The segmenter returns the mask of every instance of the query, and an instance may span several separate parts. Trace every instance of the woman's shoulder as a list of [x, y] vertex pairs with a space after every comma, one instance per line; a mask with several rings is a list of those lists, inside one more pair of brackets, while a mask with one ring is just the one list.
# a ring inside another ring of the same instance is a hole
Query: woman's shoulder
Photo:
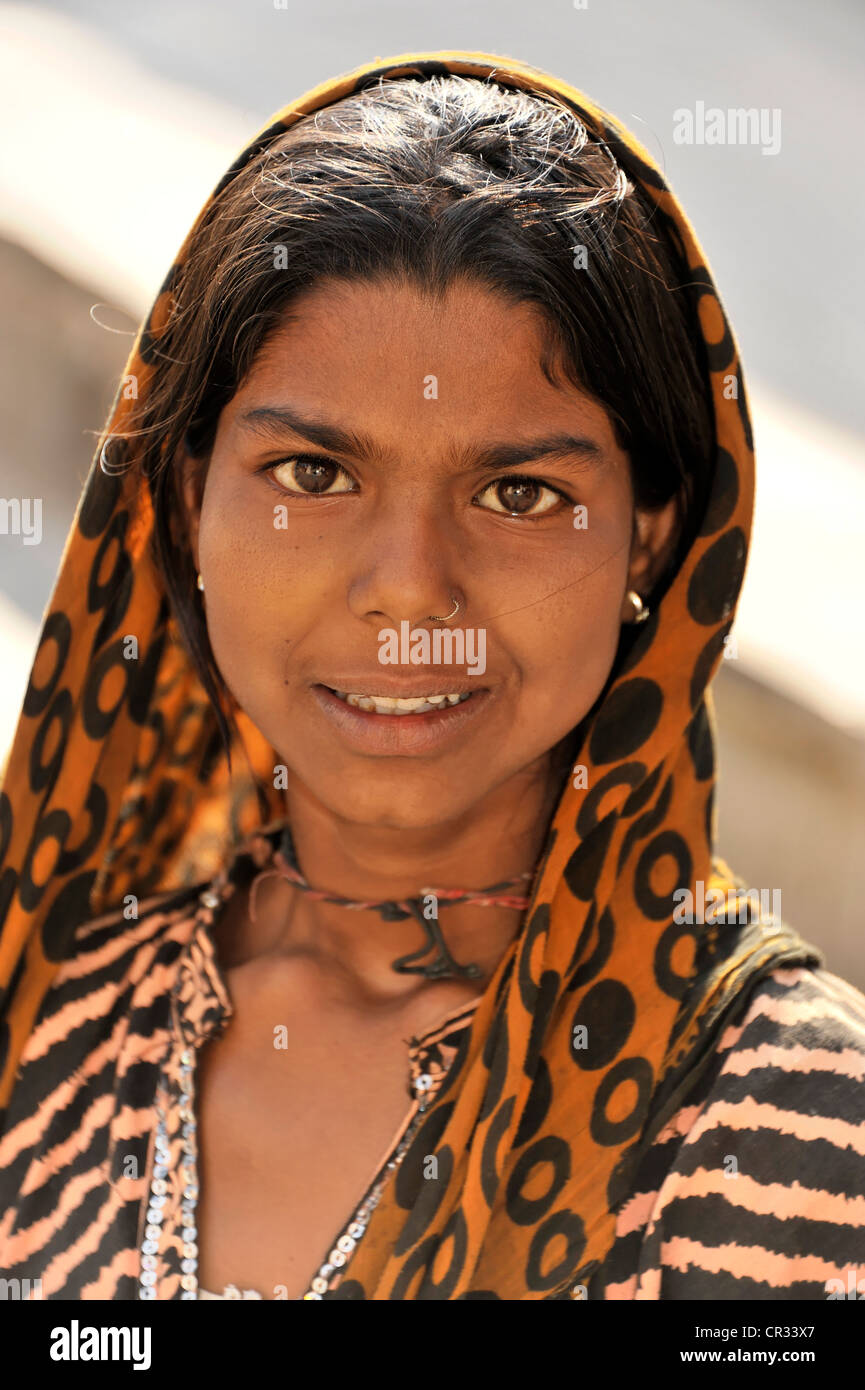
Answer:
[[109, 1241], [117, 1221], [128, 1222], [133, 1208], [122, 1202], [108, 1213], [122, 1182], [146, 1162], [152, 1099], [170, 1033], [172, 992], [185, 946], [194, 937], [195, 903], [201, 887], [165, 892], [142, 901], [127, 898], [120, 907], [82, 923], [73, 934], [24, 1045], [0, 1133], [0, 1265], [14, 1265], [16, 1275], [43, 1274], [45, 1230], [50, 1229], [53, 1250], [85, 1219], [91, 1223], [89, 1239], [99, 1231]]
[[163, 892], [141, 900], [129, 894], [121, 904], [96, 917], [84, 920], [75, 930], [64, 959], [58, 966], [37, 1018], [37, 1024], [57, 1009], [67, 997], [81, 997], [90, 989], [103, 989], [110, 984], [120, 986], [138, 977], [142, 969], [159, 960], [167, 962], [176, 955], [194, 920], [201, 896], [209, 885], [203, 883]]
[[776, 969], [756, 988], [739, 1020], [723, 1032], [714, 1065], [656, 1139], [643, 1163], [632, 1195], [618, 1212], [616, 1240], [604, 1273], [605, 1298], [730, 1299], [808, 1299], [829, 1297], [835, 1280], [846, 1285], [852, 1271], [865, 1280], [865, 994], [826, 969]]
[[57, 966], [20, 1055], [9, 1105], [0, 1122], [4, 1135], [19, 1121], [30, 1121], [49, 1101], [58, 1115], [81, 1108], [122, 1080], [127, 1071], [150, 1067], [163, 1049], [172, 1023], [172, 997], [174, 993], [192, 1031], [207, 1034], [231, 1011], [209, 933], [215, 914], [225, 898], [229, 878], [239, 883], [268, 858], [282, 830], [279, 825], [254, 831], [225, 852], [214, 876], [143, 897], [127, 893], [108, 911], [80, 923], [70, 935], [64, 958]]
[[[721, 1038], [714, 1067], [668, 1129], [683, 1135], [689, 1150], [699, 1144], [705, 1153], [714, 1133], [723, 1141], [736, 1132], [749, 1141], [751, 1155], [781, 1134], [791, 1140], [791, 1154], [816, 1156], [822, 1145], [849, 1151], [856, 1131], [865, 1119], [865, 994], [827, 969], [777, 968], [757, 987], [739, 1021], [727, 1028]], [[865, 1130], [851, 1147], [865, 1164]]]
[[776, 1095], [785, 1075], [792, 1077], [797, 1088], [804, 1079], [820, 1079], [824, 1085], [830, 1075], [846, 1075], [849, 1066], [858, 1071], [861, 1056], [865, 1056], [865, 994], [827, 969], [798, 967], [774, 969], [753, 991], [739, 1021], [725, 1030], [718, 1048], [718, 1060], [723, 1059], [719, 1075], [750, 1076], [750, 1086], [757, 1094], [769, 1087]]
[[41, 1004], [21, 1054], [5, 1123], [12, 1124], [23, 1103], [28, 1113], [63, 1082], [67, 1103], [74, 1078], [80, 1081], [99, 1070], [94, 1059], [107, 1066], [132, 1032], [144, 1036], [154, 1027], [160, 999], [168, 995], [184, 946], [192, 934], [198, 898], [206, 884], [165, 892], [139, 902], [127, 899], [122, 905], [80, 924], [71, 936], [65, 957], [58, 965]]

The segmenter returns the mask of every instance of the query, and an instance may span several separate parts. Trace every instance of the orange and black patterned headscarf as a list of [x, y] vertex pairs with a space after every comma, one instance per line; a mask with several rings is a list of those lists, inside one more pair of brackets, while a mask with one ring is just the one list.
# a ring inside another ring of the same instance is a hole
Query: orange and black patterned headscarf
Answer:
[[[466, 1042], [415, 1139], [418, 1153], [438, 1158], [438, 1181], [424, 1181], [420, 1165], [407, 1163], [376, 1209], [341, 1295], [375, 1299], [546, 1298], [558, 1296], [607, 1255], [617, 1210], [641, 1153], [705, 1065], [723, 1026], [759, 979], [782, 963], [821, 964], [820, 955], [777, 920], [679, 925], [671, 893], [678, 886], [737, 886], [713, 855], [713, 730], [707, 687], [721, 659], [745, 568], [754, 488], [752, 437], [737, 347], [694, 232], [648, 152], [617, 122], [566, 83], [506, 57], [440, 51], [374, 62], [315, 88], [280, 112], [233, 163], [214, 198], [245, 165], [300, 118], [383, 79], [457, 73], [539, 93], [566, 105], [609, 148], [628, 177], [648, 194], [679, 255], [710, 371], [715, 423], [713, 478], [700, 532], [590, 722], [580, 756], [588, 786], [566, 786], [553, 820], [524, 922], [488, 985]], [[211, 877], [234, 840], [262, 822], [254, 780], [271, 800], [274, 821], [285, 811], [271, 784], [277, 756], [247, 719], [237, 725], [245, 756], [213, 758], [215, 716], [179, 636], [152, 552], [153, 510], [140, 478], [102, 466], [103, 447], [123, 431], [130, 405], [119, 388], [66, 545], [5, 774], [0, 811], [1, 1107], [8, 1102], [20, 1052], [57, 966], [81, 920], [122, 904], [124, 893], [157, 893]], [[187, 252], [191, 232], [133, 347], [125, 372], [138, 382], [138, 407], [160, 365], [155, 348], [170, 309], [172, 281]], [[128, 661], [124, 638], [136, 635], [139, 659]], [[580, 1024], [588, 1028], [589, 1048], [573, 1045]]]

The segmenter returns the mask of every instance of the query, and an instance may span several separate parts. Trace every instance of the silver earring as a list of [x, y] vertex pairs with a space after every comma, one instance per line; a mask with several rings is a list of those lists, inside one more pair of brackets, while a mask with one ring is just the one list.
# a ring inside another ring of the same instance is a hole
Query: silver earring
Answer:
[[204, 591], [204, 582], [202, 576], [200, 572], [198, 572], [196, 581], [197, 587], [200, 591]]
[[440, 622], [448, 622], [459, 610], [460, 605], [454, 596], [451, 596], [451, 600], [455, 605], [452, 612], [445, 617], [440, 617], [428, 615], [427, 621]]
[[632, 622], [637, 625], [647, 620], [650, 615], [650, 610], [636, 590], [629, 590], [627, 596], [635, 610]]

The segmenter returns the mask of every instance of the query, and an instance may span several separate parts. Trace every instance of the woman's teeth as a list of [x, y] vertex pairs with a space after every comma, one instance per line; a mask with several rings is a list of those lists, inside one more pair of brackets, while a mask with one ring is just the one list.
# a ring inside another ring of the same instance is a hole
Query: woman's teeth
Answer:
[[381, 714], [398, 716], [430, 712], [443, 709], [465, 701], [471, 697], [471, 692], [412, 698], [396, 698], [381, 696], [363, 695], [333, 690], [334, 694], [346, 703], [366, 711]]

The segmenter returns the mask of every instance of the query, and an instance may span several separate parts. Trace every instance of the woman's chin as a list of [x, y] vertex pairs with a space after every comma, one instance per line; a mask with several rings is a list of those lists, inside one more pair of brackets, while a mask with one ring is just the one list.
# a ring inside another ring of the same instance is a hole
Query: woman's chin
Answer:
[[455, 789], [443, 794], [439, 788], [431, 789], [428, 778], [415, 789], [405, 785], [406, 777], [399, 786], [384, 783], [371, 788], [369, 776], [362, 784], [346, 778], [335, 794], [333, 788], [309, 787], [317, 799], [342, 821], [361, 828], [409, 832], [439, 831], [469, 814], [477, 801], [477, 788], [464, 796], [454, 795]]

